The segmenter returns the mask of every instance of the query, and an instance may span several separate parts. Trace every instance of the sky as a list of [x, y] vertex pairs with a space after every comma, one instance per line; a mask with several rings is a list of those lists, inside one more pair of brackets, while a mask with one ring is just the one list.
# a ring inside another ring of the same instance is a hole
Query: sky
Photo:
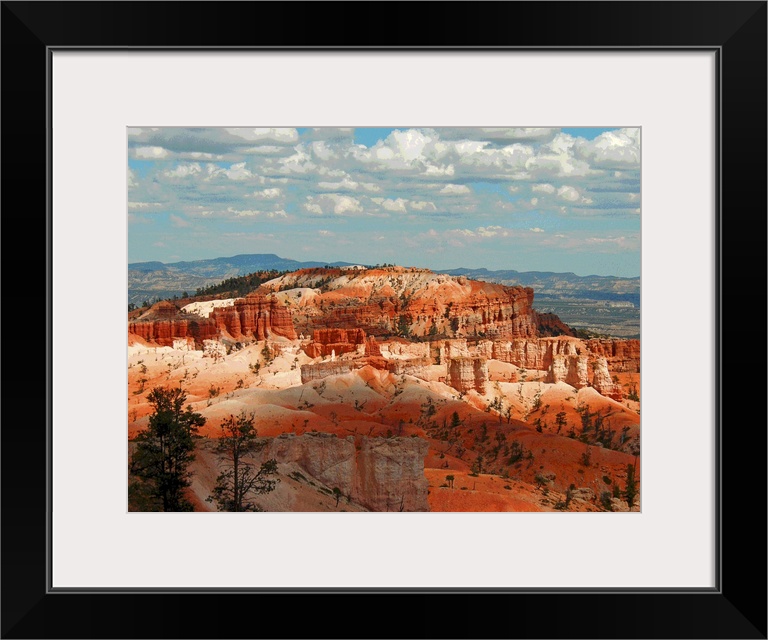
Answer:
[[549, 271], [633, 277], [640, 275], [640, 129], [634, 128], [176, 128], [128, 128], [128, 262], [196, 260], [253, 253], [270, 253], [296, 260], [374, 264], [390, 263], [436, 269], [473, 268]]

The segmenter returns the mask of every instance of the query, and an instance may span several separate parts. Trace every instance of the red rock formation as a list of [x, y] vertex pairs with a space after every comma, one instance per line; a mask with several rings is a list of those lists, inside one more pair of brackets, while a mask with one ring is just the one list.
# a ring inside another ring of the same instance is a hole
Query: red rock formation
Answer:
[[362, 364], [347, 360], [330, 361], [301, 365], [301, 378], [302, 384], [327, 377], [327, 376], [344, 374], [351, 371]]
[[404, 374], [413, 375], [420, 377], [425, 368], [432, 365], [432, 360], [428, 357], [415, 357], [417, 358], [399, 359], [395, 359], [386, 361], [386, 369], [390, 372], [397, 375]]
[[317, 328], [349, 328], [353, 327], [362, 328], [367, 334], [378, 335], [388, 335], [394, 331], [399, 305], [388, 298], [380, 298], [369, 303], [361, 301], [355, 298], [347, 298], [327, 303], [321, 298], [319, 305], [306, 309], [302, 309], [305, 313], [301, 326], [313, 330]]
[[400, 338], [393, 338], [380, 343], [379, 348], [384, 357], [395, 358], [403, 357], [403, 358], [426, 357], [430, 356], [430, 342], [413, 342]]
[[[376, 269], [342, 273], [337, 270], [316, 270], [312, 272], [291, 274], [278, 281], [280, 286], [315, 286], [321, 281], [326, 290], [295, 311], [296, 325], [305, 333], [318, 328], [363, 328], [367, 334], [378, 336], [398, 334], [414, 336], [439, 335], [454, 337], [524, 338], [537, 336], [538, 317], [532, 306], [534, 293], [531, 288], [513, 287], [438, 274], [418, 269], [393, 268], [384, 270]], [[556, 327], [553, 318], [547, 326]], [[561, 332], [568, 328], [558, 326]]]
[[536, 313], [532, 308], [534, 293], [532, 288], [512, 287], [457, 278], [463, 286], [462, 293], [446, 300], [430, 296], [414, 296], [408, 303], [404, 313], [414, 326], [412, 330], [416, 335], [425, 335], [433, 325], [436, 332], [456, 337], [487, 337], [493, 339], [535, 337], [537, 333]]
[[598, 357], [592, 361], [593, 375], [592, 386], [602, 395], [618, 401], [622, 401], [623, 395], [621, 385], [613, 382], [605, 357]]
[[[479, 343], [476, 350], [477, 354], [513, 364], [517, 367], [548, 371], [547, 380], [551, 382], [563, 381], [578, 389], [590, 384], [601, 394], [619, 401], [622, 397], [621, 387], [613, 382], [612, 373], [639, 370], [639, 340], [604, 339], [584, 341], [573, 338], [560, 337], [523, 340], [484, 342]], [[592, 379], [590, 383], [589, 374], [592, 370]]]
[[248, 338], [263, 340], [276, 336], [280, 336], [290, 339], [297, 339], [290, 312], [285, 306], [276, 299], [257, 294], [250, 294], [244, 298], [236, 299], [233, 306], [215, 308], [211, 315], [218, 329], [223, 332], [227, 332], [233, 339]]
[[578, 389], [588, 385], [588, 359], [586, 355], [555, 355], [548, 369], [546, 381], [552, 383], [563, 382]]
[[317, 329], [313, 331], [312, 342], [304, 347], [304, 351], [308, 356], [313, 358], [330, 356], [334, 354], [338, 356], [344, 353], [356, 352], [358, 349], [358, 345], [366, 345], [366, 337], [365, 332], [361, 329]]
[[366, 338], [365, 349], [365, 355], [371, 357], [381, 357], [382, 353], [379, 345], [374, 336], [369, 336]]
[[576, 333], [572, 328], [567, 325], [556, 315], [552, 313], [538, 313], [537, 311], [536, 316], [538, 335], [542, 337], [570, 336], [575, 337]]
[[640, 372], [640, 341], [635, 339], [610, 339], [590, 339], [585, 341], [586, 348], [592, 356], [604, 356], [610, 370], [614, 372]]
[[[583, 343], [577, 339], [564, 337], [560, 338], [549, 338], [529, 340], [494, 341], [491, 346], [491, 358], [512, 364], [519, 367], [540, 370], [547, 370], [556, 356], [568, 356], [579, 355], [585, 351]], [[487, 352], [488, 348], [487, 343], [482, 343], [477, 347]]]
[[175, 317], [179, 312], [178, 308], [174, 304], [169, 301], [159, 301], [150, 308], [150, 314], [158, 319], [170, 319]]
[[171, 302], [161, 301], [154, 305], [137, 319], [129, 324], [129, 333], [151, 343], [157, 344], [161, 346], [173, 346], [174, 339], [192, 337], [197, 346], [201, 346], [204, 340], [215, 338], [218, 333], [215, 323], [209, 318], [202, 318], [194, 314], [182, 314]]
[[450, 358], [448, 366], [448, 373], [450, 384], [453, 388], [461, 392], [466, 392], [473, 389], [482, 394], [485, 393], [485, 385], [488, 379], [488, 374], [487, 361], [483, 358], [474, 357], [470, 358], [464, 357]]
[[442, 354], [448, 358], [470, 357], [471, 356], [468, 343], [466, 339], [454, 339], [442, 341], [440, 343], [443, 350]]
[[156, 304], [134, 321], [129, 323], [129, 332], [147, 341], [164, 346], [172, 346], [174, 338], [193, 337], [197, 346], [201, 346], [204, 339], [216, 339], [222, 331], [226, 331], [234, 340], [246, 337], [261, 340], [276, 336], [280, 336], [290, 339], [297, 339], [289, 310], [278, 301], [258, 295], [250, 295], [245, 298], [236, 300], [233, 306], [216, 308], [208, 318], [202, 318], [195, 314], [180, 313], [176, 306], [169, 302], [163, 301]]
[[197, 346], [201, 345], [203, 340], [215, 338], [218, 333], [214, 324], [210, 320], [197, 317], [193, 318], [186, 317], [172, 320], [134, 322], [129, 324], [129, 332], [151, 343], [155, 343], [161, 346], [173, 346], [174, 339], [189, 337], [193, 338]]
[[377, 438], [361, 437], [357, 447], [354, 437], [338, 438], [334, 435], [322, 433], [306, 433], [300, 436], [285, 434], [271, 440], [264, 450], [263, 459], [274, 458], [280, 464], [292, 463], [299, 466], [308, 474], [330, 488], [338, 487], [343, 495], [350, 496], [353, 501], [373, 511], [429, 511], [427, 499], [428, 483], [424, 473], [424, 460], [429, 448], [428, 442], [420, 438]]
[[357, 459], [355, 479], [352, 496], [353, 500], [374, 511], [428, 511], [428, 482], [424, 474], [424, 461], [429, 449], [428, 441], [418, 438], [371, 438], [363, 436], [361, 441]]
[[370, 356], [365, 358], [361, 361], [361, 365], [368, 365], [374, 368], [381, 370], [389, 370], [389, 366], [391, 361], [383, 357], [379, 356]]

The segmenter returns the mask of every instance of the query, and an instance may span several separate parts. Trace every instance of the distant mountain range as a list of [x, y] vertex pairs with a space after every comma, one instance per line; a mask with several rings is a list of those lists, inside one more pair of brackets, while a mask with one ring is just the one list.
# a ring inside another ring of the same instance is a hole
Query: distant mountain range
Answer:
[[293, 271], [304, 268], [331, 266], [347, 266], [353, 263], [339, 262], [298, 261], [282, 258], [274, 254], [243, 254], [239, 255], [205, 260], [164, 263], [156, 261], [148, 262], [128, 263], [128, 302], [139, 305], [145, 300], [163, 299], [176, 295], [180, 296], [185, 292], [192, 294], [196, 289], [219, 283], [225, 279], [264, 270]]
[[241, 254], [235, 256], [193, 261], [184, 261], [172, 263], [164, 263], [156, 261], [132, 263], [128, 265], [129, 271], [151, 272], [156, 271], [175, 272], [225, 278], [254, 272], [260, 270], [293, 270], [324, 266], [347, 266], [353, 263], [339, 262], [298, 261], [282, 258], [274, 254]]
[[516, 285], [534, 288], [537, 301], [552, 299], [562, 300], [569, 298], [589, 299], [598, 301], [627, 302], [638, 308], [640, 304], [640, 277], [626, 278], [611, 276], [579, 276], [573, 273], [539, 272], [540, 271], [520, 272], [513, 270], [495, 270], [458, 268], [439, 272], [451, 275], [463, 275], [471, 279], [493, 282], [512, 286]]

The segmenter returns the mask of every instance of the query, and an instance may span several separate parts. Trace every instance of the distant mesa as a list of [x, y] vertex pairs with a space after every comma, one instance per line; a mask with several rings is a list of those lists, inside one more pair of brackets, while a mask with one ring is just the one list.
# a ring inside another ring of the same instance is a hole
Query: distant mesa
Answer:
[[[350, 270], [366, 270], [367, 266], [345, 262], [299, 261], [280, 257], [274, 254], [246, 254], [214, 259], [165, 263], [156, 261], [129, 263], [128, 268], [128, 301], [140, 305], [146, 298], [181, 296], [184, 291], [191, 292], [198, 288], [216, 284], [223, 280], [256, 272], [273, 270], [287, 272], [323, 266], [340, 267]], [[578, 297], [588, 295], [594, 299], [618, 302], [629, 302], [637, 308], [640, 303], [640, 279], [609, 276], [581, 276], [571, 273], [457, 268], [437, 271], [444, 274], [509, 285], [533, 287], [538, 294], [565, 294]]]
[[[297, 338], [296, 331], [308, 335], [318, 330], [364, 331], [359, 335], [389, 336], [398, 335], [405, 338], [456, 337], [502, 339], [558, 335], [575, 335], [574, 331], [552, 314], [538, 314], [532, 307], [534, 291], [527, 287], [513, 287], [438, 274], [425, 269], [388, 268], [333, 267], [302, 269], [279, 277], [262, 285], [258, 290], [241, 299], [205, 302], [197, 300], [180, 308], [168, 301], [158, 303], [142, 314], [135, 314], [128, 331], [148, 340], [169, 346], [174, 338], [191, 336], [202, 340], [217, 334], [236, 340], [247, 338], [261, 340], [272, 337]], [[353, 338], [338, 332], [338, 343], [361, 344], [361, 337]], [[332, 344], [334, 339], [322, 337], [315, 341], [318, 345]], [[321, 346], [317, 346], [315, 355], [327, 355]], [[206, 310], [209, 316], [201, 317]]]

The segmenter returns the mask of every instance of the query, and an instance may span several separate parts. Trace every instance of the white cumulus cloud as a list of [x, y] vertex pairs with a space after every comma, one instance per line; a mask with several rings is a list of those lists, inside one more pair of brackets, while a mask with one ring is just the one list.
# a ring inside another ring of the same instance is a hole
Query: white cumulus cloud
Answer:
[[572, 176], [586, 176], [590, 171], [589, 163], [575, 157], [573, 148], [576, 142], [574, 138], [567, 134], [560, 133], [550, 142], [542, 145], [527, 161], [525, 168], [534, 175], [542, 177], [547, 176], [563, 177]]
[[318, 188], [325, 190], [336, 191], [344, 190], [345, 191], [355, 191], [360, 187], [360, 183], [352, 180], [348, 177], [344, 177], [342, 180], [334, 182], [321, 181], [317, 183]]
[[233, 207], [227, 207], [227, 213], [237, 217], [255, 217], [278, 218], [286, 218], [287, 216], [286, 212], [282, 210], [270, 211], [247, 209], [237, 209]]
[[232, 164], [228, 169], [220, 169], [212, 173], [215, 175], [224, 175], [231, 180], [246, 180], [254, 176], [246, 166], [246, 162]]
[[557, 190], [558, 197], [562, 199], [570, 202], [574, 202], [580, 199], [580, 194], [578, 190], [572, 186], [564, 185]]
[[163, 173], [164, 176], [170, 178], [186, 178], [201, 173], [202, 169], [199, 163], [180, 164], [173, 169], [167, 170]]
[[405, 213], [408, 200], [401, 198], [371, 198], [372, 201], [382, 207], [385, 211], [401, 213]]
[[505, 230], [501, 226], [495, 225], [490, 225], [486, 227], [477, 227], [477, 235], [484, 237], [494, 237], [500, 235], [506, 235]]
[[551, 139], [559, 130], [552, 128], [530, 127], [525, 128], [516, 127], [509, 127], [507, 128], [454, 128], [441, 130], [441, 135], [446, 139], [461, 139], [465, 138], [474, 140], [478, 139], [482, 140], [499, 141], [543, 141]]
[[578, 156], [588, 161], [593, 167], [608, 168], [627, 166], [640, 167], [640, 130], [635, 127], [606, 132], [589, 141], [579, 139], [575, 151]]
[[420, 200], [418, 201], [411, 201], [409, 205], [409, 209], [416, 211], [431, 211], [433, 212], [437, 210], [435, 203], [430, 201], [424, 201]]
[[156, 208], [162, 206], [161, 203], [155, 202], [150, 202], [128, 201], [128, 208], [133, 210], [138, 209], [143, 209]]
[[304, 207], [307, 212], [318, 215], [332, 214], [341, 215], [352, 215], [364, 212], [364, 210], [359, 200], [350, 196], [339, 194], [323, 194], [318, 196], [307, 196]]
[[457, 184], [447, 184], [441, 189], [440, 189], [439, 193], [445, 195], [463, 195], [471, 193], [470, 188], [465, 185]]
[[159, 146], [144, 146], [140, 147], [135, 147], [134, 152], [137, 159], [161, 159], [165, 158], [170, 154], [167, 150]]
[[292, 144], [298, 142], [298, 131], [294, 128], [225, 128], [226, 132], [237, 138], [250, 142], [268, 141], [286, 144]]
[[254, 191], [250, 196], [246, 193], [246, 197], [252, 197], [256, 199], [275, 199], [280, 197], [283, 195], [283, 191], [279, 188], [266, 188], [262, 190]]

